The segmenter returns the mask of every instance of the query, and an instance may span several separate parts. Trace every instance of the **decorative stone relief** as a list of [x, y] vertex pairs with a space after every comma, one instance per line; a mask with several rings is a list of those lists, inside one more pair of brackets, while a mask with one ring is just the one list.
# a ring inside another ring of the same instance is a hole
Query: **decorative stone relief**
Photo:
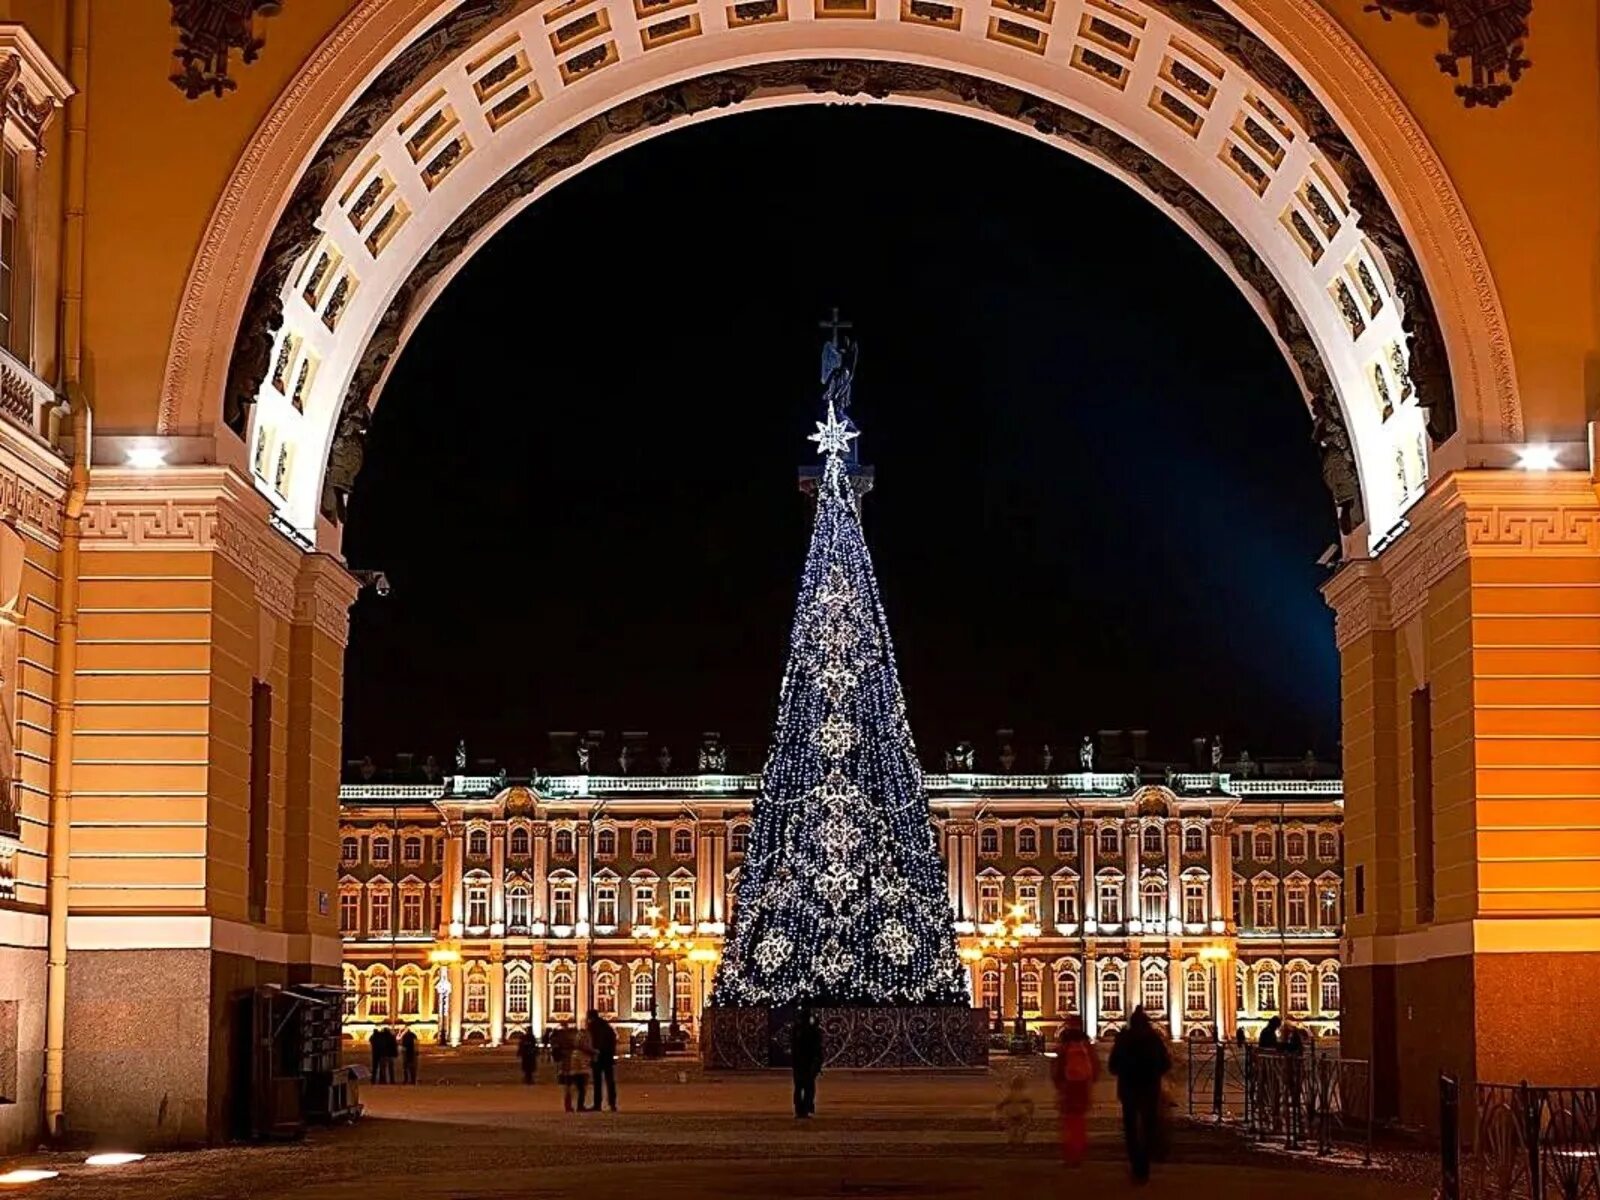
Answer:
[[1471, 80], [1458, 83], [1454, 90], [1468, 108], [1479, 106], [1494, 107], [1509, 97], [1522, 72], [1533, 64], [1523, 55], [1534, 0], [1373, 0], [1364, 10], [1377, 13], [1387, 22], [1397, 13], [1415, 17], [1421, 25], [1431, 28], [1445, 22], [1448, 30], [1447, 49], [1435, 56], [1441, 72], [1461, 80], [1463, 62], [1468, 64]]
[[266, 42], [261, 30], [261, 20], [281, 12], [282, 0], [172, 0], [171, 24], [178, 29], [178, 46], [172, 54], [178, 63], [169, 79], [191, 101], [208, 92], [219, 98], [238, 86], [230, 74], [232, 54], [237, 50], [244, 65], [255, 61]]

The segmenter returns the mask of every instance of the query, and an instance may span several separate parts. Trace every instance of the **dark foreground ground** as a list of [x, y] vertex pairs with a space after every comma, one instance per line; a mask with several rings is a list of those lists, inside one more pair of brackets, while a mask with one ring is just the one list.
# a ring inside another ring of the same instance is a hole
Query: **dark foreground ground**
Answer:
[[[1131, 1194], [1108, 1090], [1094, 1115], [1090, 1162], [1074, 1172], [1060, 1166], [1054, 1139], [1054, 1114], [1041, 1060], [1000, 1061], [986, 1073], [912, 1075], [830, 1072], [821, 1079], [818, 1117], [802, 1123], [793, 1119], [786, 1075], [706, 1076], [690, 1063], [622, 1063], [620, 1113], [567, 1115], [546, 1068], [534, 1087], [522, 1087], [509, 1051], [466, 1050], [427, 1056], [420, 1086], [367, 1088], [365, 1117], [353, 1127], [313, 1131], [303, 1143], [156, 1155], [140, 1163], [116, 1168], [87, 1169], [79, 1156], [36, 1156], [4, 1163], [60, 1169], [60, 1177], [17, 1190], [30, 1196], [114, 1200], [150, 1197], [197, 1200], [391, 1196], [409, 1200], [487, 1200], [504, 1197], [782, 1198], [829, 1197], [984, 1197], [988, 1200]], [[1378, 1169], [1342, 1169], [1252, 1152], [1230, 1134], [1179, 1126], [1170, 1162], [1159, 1166], [1143, 1196], [1225, 1197], [1229, 1200], [1425, 1200], [1432, 1195], [1423, 1161], [1388, 1160]], [[994, 1123], [993, 1108], [1011, 1074], [1023, 1071], [1038, 1110], [1026, 1145], [1010, 1148]]]

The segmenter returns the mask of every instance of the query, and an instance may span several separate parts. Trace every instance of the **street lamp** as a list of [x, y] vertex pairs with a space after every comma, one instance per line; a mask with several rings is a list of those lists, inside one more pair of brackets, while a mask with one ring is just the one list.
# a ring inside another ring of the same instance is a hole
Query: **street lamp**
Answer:
[[1016, 1038], [1024, 1037], [1027, 1031], [1023, 1011], [1022, 990], [1021, 950], [1025, 941], [1041, 936], [1041, 927], [1031, 920], [1027, 906], [1015, 903], [998, 921], [980, 927], [981, 936], [976, 947], [978, 955], [992, 953], [999, 957], [1008, 949], [1014, 956], [1016, 975], [1016, 1013], [1012, 1032]]
[[438, 975], [436, 983], [436, 1039], [439, 1045], [448, 1045], [448, 1014], [452, 991], [447, 967], [460, 961], [459, 951], [447, 948], [440, 948], [429, 951], [429, 962], [437, 969]]
[[[720, 959], [720, 953], [715, 946], [703, 945], [695, 945], [688, 951], [688, 959], [697, 965], [697, 980], [703, 1005], [705, 1001], [706, 991], [705, 976], [708, 966], [713, 968]], [[697, 1037], [699, 1036], [697, 1015]]]
[[1213, 973], [1215, 981], [1214, 994], [1214, 1024], [1216, 1041], [1221, 1042], [1224, 1038], [1224, 978], [1223, 965], [1232, 958], [1232, 951], [1227, 945], [1218, 943], [1202, 947], [1198, 953], [1200, 960], [1206, 963]]
[[646, 920], [635, 927], [635, 936], [648, 944], [652, 968], [652, 1012], [647, 1033], [645, 1051], [647, 1057], [660, 1057], [663, 1051], [661, 1042], [657, 985], [659, 961], [664, 958], [671, 964], [672, 978], [669, 992], [671, 1007], [670, 1033], [675, 1039], [680, 1032], [677, 1014], [677, 963], [691, 955], [697, 947], [691, 937], [692, 927], [667, 920], [659, 906], [650, 906], [645, 913]]

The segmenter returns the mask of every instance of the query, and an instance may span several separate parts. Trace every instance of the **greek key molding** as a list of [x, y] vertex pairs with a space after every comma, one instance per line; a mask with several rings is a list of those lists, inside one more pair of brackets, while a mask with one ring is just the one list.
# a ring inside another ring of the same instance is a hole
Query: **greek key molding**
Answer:
[[1537, 509], [1496, 509], [1467, 515], [1467, 539], [1474, 556], [1515, 556], [1554, 553], [1581, 555], [1600, 555], [1600, 508], [1556, 505]]
[[349, 637], [349, 610], [359, 591], [359, 583], [329, 555], [316, 554], [305, 557], [294, 587], [293, 618], [296, 624], [311, 625], [342, 647], [348, 646]]

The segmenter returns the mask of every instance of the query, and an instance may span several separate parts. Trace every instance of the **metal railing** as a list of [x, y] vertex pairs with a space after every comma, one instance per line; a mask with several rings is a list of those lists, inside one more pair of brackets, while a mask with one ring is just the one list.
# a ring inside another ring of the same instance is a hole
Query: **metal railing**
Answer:
[[1440, 1075], [1441, 1200], [1461, 1200], [1466, 1197], [1494, 1200], [1600, 1200], [1600, 1087], [1543, 1087], [1486, 1083], [1472, 1084], [1474, 1105], [1473, 1135], [1469, 1146], [1461, 1140], [1461, 1084], [1451, 1076]]
[[1257, 1140], [1280, 1142], [1290, 1150], [1313, 1150], [1319, 1155], [1330, 1155], [1338, 1145], [1359, 1147], [1366, 1163], [1371, 1161], [1373, 1130], [1370, 1070], [1367, 1061], [1341, 1057], [1338, 1048], [1312, 1040], [1301, 1054], [1232, 1043], [1191, 1043], [1189, 1047], [1188, 1095], [1190, 1116], [1241, 1120], [1248, 1134]]

